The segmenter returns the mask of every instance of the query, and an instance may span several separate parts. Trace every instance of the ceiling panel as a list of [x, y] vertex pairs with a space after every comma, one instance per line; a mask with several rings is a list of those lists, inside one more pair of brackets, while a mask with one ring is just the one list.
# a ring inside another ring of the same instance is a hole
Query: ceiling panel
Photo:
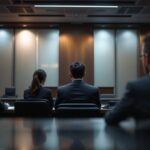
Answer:
[[128, 8], [127, 13], [130, 14], [136, 14], [140, 13], [143, 8], [144, 7], [130, 7], [132, 8]]
[[8, 5], [12, 4], [11, 0], [0, 0], [0, 5]]
[[34, 11], [31, 7], [27, 6], [25, 6], [24, 9], [26, 12], [27, 13], [34, 13]]
[[129, 7], [120, 7], [117, 11], [118, 14], [125, 14], [127, 12], [128, 8]]
[[0, 9], [0, 13], [8, 13], [8, 11], [6, 7], [1, 6]]
[[[51, 22], [55, 23], [68, 23], [72, 22], [79, 23], [102, 23], [100, 22], [107, 23], [126, 23], [130, 22], [135, 23], [150, 23], [150, 0], [0, 0], [0, 23], [4, 22], [7, 23], [7, 22], [11, 24], [10, 22], [23, 23], [29, 23], [34, 22], [43, 23], [47, 23]], [[35, 9], [34, 4], [40, 4], [46, 4], [44, 3], [51, 4], [88, 4], [92, 5], [105, 4], [117, 5], [120, 7], [116, 9], [109, 8], [36, 8]]]
[[140, 0], [136, 3], [139, 5], [150, 5], [150, 0]]
[[88, 15], [88, 17], [103, 17], [116, 18], [129, 18], [133, 16], [131, 15], [98, 15], [94, 14], [96, 15]]
[[34, 13], [34, 9], [33, 11], [32, 7], [26, 6], [7, 6], [7, 10], [8, 9], [10, 13]]
[[142, 10], [141, 14], [150, 14], [150, 7], [146, 7]]
[[9, 6], [7, 7], [9, 11], [9, 12], [14, 13], [25, 13], [24, 7], [16, 6]]
[[57, 4], [55, 3], [60, 4], [71, 4], [69, 3], [76, 4], [117, 4], [124, 5], [122, 4], [130, 5], [135, 4], [136, 0], [14, 0], [12, 1], [16, 4], [24, 4], [22, 3], [27, 4]]
[[19, 14], [20, 17], [66, 17], [64, 15], [60, 14], [54, 14], [50, 15], [46, 14], [48, 15], [38, 14]]

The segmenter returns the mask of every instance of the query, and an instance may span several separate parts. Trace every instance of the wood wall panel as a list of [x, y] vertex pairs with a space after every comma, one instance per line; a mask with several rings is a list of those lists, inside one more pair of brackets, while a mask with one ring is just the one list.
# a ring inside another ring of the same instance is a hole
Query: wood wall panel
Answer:
[[94, 80], [94, 61], [93, 57], [94, 53], [93, 54], [94, 49], [93, 36], [93, 31], [92, 26], [78, 25], [62, 25], [60, 29], [60, 39], [59, 66], [59, 85], [62, 85], [67, 83], [70, 82], [69, 73], [69, 66], [72, 62], [76, 61], [80, 61], [80, 62], [85, 64], [86, 66], [86, 72], [85, 81], [91, 84], [93, 84]]
[[138, 58], [139, 64], [138, 62], [139, 67], [138, 65], [139, 71], [138, 69], [139, 73], [140, 78], [141, 77], [145, 75], [145, 72], [143, 67], [142, 58], [140, 56], [142, 53], [142, 48], [144, 37], [149, 34], [150, 34], [150, 30], [148, 29], [142, 29], [140, 32], [140, 43], [139, 56], [139, 60]]
[[100, 93], [103, 94], [114, 94], [114, 87], [100, 87], [99, 90]]

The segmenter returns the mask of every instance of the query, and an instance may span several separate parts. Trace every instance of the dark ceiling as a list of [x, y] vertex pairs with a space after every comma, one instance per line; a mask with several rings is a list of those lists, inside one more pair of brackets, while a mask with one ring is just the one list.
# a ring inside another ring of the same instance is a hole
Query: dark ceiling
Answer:
[[[35, 24], [39, 23], [37, 24], [68, 23], [94, 23], [99, 24], [103, 23], [107, 24], [112, 23], [116, 24], [120, 23], [120, 24], [124, 23], [137, 24], [149, 24], [150, 22], [150, 0], [81, 0], [27, 0], [0, 0], [0, 26], [3, 26], [3, 24], [11, 25], [12, 24], [31, 24], [29, 23]], [[116, 8], [35, 8], [34, 5], [37, 4], [42, 4], [40, 5], [49, 4], [64, 4], [69, 5], [67, 4], [76, 5], [117, 5], [120, 7]]]

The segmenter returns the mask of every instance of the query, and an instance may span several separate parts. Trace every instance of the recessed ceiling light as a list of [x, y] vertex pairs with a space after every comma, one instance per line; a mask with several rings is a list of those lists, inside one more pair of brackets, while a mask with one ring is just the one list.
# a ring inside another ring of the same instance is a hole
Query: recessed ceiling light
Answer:
[[127, 25], [128, 28], [132, 27], [132, 25]]
[[107, 26], [103, 24], [103, 25], [100, 26], [103, 27], [103, 28]]
[[52, 24], [50, 25], [49, 26], [49, 27], [53, 27], [56, 26]]
[[27, 27], [26, 23], [25, 25], [24, 23], [23, 27]]
[[52, 8], [118, 8], [118, 6], [116, 5], [34, 5], [34, 7], [45, 8], [51, 7]]

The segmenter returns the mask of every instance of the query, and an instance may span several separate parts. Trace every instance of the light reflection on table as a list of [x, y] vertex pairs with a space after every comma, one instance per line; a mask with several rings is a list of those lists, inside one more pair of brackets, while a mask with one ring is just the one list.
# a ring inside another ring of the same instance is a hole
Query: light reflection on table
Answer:
[[112, 127], [106, 126], [104, 120], [99, 118], [95, 119], [54, 119], [56, 118], [50, 119], [36, 119], [8, 118], [0, 118], [0, 149], [12, 149], [23, 150], [40, 149], [45, 150], [52, 149], [67, 149], [71, 150], [82, 149], [82, 150], [87, 149], [93, 149], [97, 150], [102, 149], [120, 149], [122, 150], [143, 148], [148, 150], [150, 147], [150, 141], [149, 143], [150, 135], [149, 128], [150, 123], [148, 121], [143, 124], [136, 125], [133, 121], [129, 121], [121, 124], [117, 127]]

